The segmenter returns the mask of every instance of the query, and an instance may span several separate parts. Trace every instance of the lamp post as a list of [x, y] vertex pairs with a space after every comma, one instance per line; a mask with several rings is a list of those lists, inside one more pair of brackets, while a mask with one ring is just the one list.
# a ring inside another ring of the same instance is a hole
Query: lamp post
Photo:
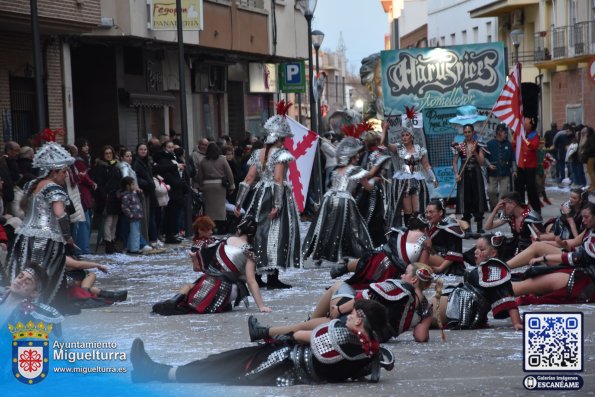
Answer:
[[519, 29], [514, 29], [510, 34], [512, 43], [514, 47], [514, 58], [513, 63], [514, 65], [518, 63], [519, 62], [519, 58], [518, 49], [524, 35], [523, 31]]
[[[319, 57], [319, 50], [323, 41], [324, 37], [324, 33], [320, 30], [316, 30], [311, 32], [313, 46], [314, 46], [316, 57], [316, 72], [318, 78], [320, 70]], [[318, 117], [317, 118], [317, 124], [319, 130], [323, 127], [322, 123], [321, 106], [322, 94], [321, 89], [318, 93], [318, 105], [316, 109]]]
[[308, 41], [309, 81], [310, 115], [310, 123], [312, 131], [317, 131], [317, 119], [316, 104], [314, 96], [313, 83], [313, 72], [312, 47], [312, 30], [311, 23], [315, 9], [317, 4], [317, 0], [307, 0], [306, 3], [305, 17], [307, 22], [308, 34]]

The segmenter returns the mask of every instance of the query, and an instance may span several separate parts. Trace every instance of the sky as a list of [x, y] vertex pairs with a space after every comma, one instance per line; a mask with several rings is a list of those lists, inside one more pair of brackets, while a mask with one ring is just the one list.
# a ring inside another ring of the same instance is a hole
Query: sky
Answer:
[[389, 32], [388, 16], [384, 12], [380, 0], [318, 0], [317, 6], [315, 10], [312, 25], [313, 30], [321, 30], [325, 35], [321, 48], [325, 50], [336, 51], [341, 31], [347, 50], [347, 58], [354, 72], [358, 71], [363, 58], [384, 49], [384, 35]]

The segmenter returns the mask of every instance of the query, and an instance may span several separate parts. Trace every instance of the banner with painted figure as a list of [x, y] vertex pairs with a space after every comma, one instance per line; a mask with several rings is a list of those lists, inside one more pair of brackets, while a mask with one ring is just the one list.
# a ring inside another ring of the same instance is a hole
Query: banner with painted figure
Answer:
[[[462, 130], [457, 130], [448, 120], [456, 116], [456, 108], [465, 105], [475, 105], [481, 114], [488, 115], [503, 88], [506, 78], [506, 63], [503, 43], [490, 43], [464, 45], [436, 48], [413, 48], [381, 52], [382, 87], [384, 102], [384, 118], [390, 124], [388, 140], [392, 143], [399, 142], [403, 126], [402, 119], [407, 107], [414, 106], [416, 112], [420, 112], [423, 120], [423, 128], [414, 128], [415, 141], [428, 149], [429, 160], [439, 181], [439, 188], [432, 192], [433, 197], [447, 197], [451, 192], [454, 180], [452, 161], [451, 142], [463, 140]], [[492, 138], [498, 121], [497, 117], [491, 116], [481, 136], [487, 141]]]

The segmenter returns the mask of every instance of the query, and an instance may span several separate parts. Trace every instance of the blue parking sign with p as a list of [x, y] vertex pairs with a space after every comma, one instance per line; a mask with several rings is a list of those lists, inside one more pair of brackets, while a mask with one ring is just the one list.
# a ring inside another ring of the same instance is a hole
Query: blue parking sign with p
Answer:
[[280, 83], [280, 91], [287, 93], [289, 92], [294, 93], [304, 93], [306, 88], [305, 73], [305, 61], [297, 61], [295, 62], [291, 62], [280, 64], [278, 66], [278, 71]]

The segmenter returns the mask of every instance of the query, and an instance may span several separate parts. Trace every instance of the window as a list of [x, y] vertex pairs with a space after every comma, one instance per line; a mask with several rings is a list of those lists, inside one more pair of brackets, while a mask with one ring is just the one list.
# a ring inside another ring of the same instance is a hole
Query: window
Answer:
[[456, 34], [454, 33], [450, 35], [450, 39], [451, 43], [449, 44], [454, 45], [456, 44]]
[[462, 44], [467, 44], [467, 32], [468, 31], [464, 30], [462, 32]]
[[445, 46], [446, 44], [445, 40], [445, 36], [441, 36], [440, 39], [440, 46]]
[[478, 31], [478, 27], [473, 27], [473, 43], [477, 43], [479, 42]]

